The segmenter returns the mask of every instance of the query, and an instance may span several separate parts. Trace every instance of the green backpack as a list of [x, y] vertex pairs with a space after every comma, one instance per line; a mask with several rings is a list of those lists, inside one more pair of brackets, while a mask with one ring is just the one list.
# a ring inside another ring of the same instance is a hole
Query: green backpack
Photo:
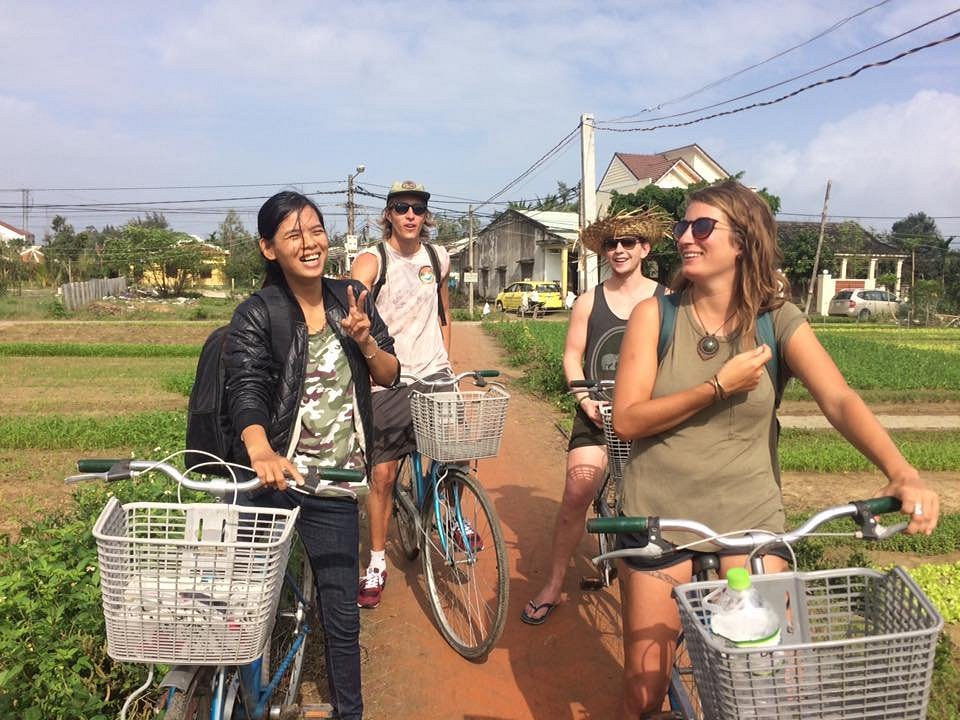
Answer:
[[[756, 327], [756, 345], [767, 344], [773, 353], [765, 366], [775, 390], [775, 408], [779, 408], [784, 390], [789, 378], [786, 369], [786, 363], [781, 361], [775, 334], [771, 312], [767, 311], [758, 315]], [[677, 313], [680, 304], [681, 294], [675, 293], [658, 297], [660, 321], [660, 329], [657, 354], [659, 365], [673, 340]]]

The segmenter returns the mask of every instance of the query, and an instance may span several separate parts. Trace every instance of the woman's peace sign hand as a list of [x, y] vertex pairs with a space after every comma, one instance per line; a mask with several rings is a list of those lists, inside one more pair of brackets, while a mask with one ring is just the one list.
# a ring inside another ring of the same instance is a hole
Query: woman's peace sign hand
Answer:
[[370, 337], [371, 321], [364, 309], [368, 292], [365, 288], [357, 297], [355, 288], [349, 286], [347, 290], [348, 312], [346, 317], [341, 320], [341, 327], [362, 349]]

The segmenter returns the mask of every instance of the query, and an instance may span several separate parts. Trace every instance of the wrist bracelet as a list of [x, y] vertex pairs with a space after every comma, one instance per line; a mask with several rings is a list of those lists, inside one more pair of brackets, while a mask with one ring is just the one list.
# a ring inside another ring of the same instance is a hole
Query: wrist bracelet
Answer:
[[703, 381], [707, 384], [710, 385], [713, 390], [714, 395], [713, 399], [713, 403], [715, 403], [720, 399], [718, 385], [715, 376]]
[[377, 345], [377, 346], [373, 353], [369, 355], [364, 354], [361, 348], [361, 354], [362, 352], [364, 358], [369, 361], [370, 360], [374, 359], [378, 354], [380, 350], [379, 345]]
[[718, 395], [721, 400], [725, 400], [727, 398], [727, 394], [725, 390], [721, 384], [719, 380], [718, 375], [715, 374], [713, 377], [713, 381]]

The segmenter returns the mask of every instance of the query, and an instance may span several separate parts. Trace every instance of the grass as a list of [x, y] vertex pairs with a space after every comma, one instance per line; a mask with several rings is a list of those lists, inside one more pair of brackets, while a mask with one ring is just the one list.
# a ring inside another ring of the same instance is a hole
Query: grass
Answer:
[[181, 411], [139, 413], [107, 418], [48, 416], [32, 418], [0, 418], [0, 447], [12, 449], [74, 449], [81, 452], [121, 447], [128, 448], [138, 457], [156, 457], [183, 448], [187, 415]]
[[[846, 472], [872, 469], [873, 465], [841, 436], [833, 430], [810, 430], [791, 428], [784, 428], [781, 433], [779, 451], [781, 468], [786, 471], [827, 472]], [[919, 470], [935, 471], [960, 469], [960, 434], [954, 431], [891, 431], [892, 438], [908, 461]]]
[[188, 357], [195, 358], [199, 356], [201, 346], [177, 344], [149, 345], [130, 343], [124, 344], [116, 343], [106, 344], [84, 343], [33, 343], [20, 342], [16, 343], [0, 343], [0, 357], [57, 357]]

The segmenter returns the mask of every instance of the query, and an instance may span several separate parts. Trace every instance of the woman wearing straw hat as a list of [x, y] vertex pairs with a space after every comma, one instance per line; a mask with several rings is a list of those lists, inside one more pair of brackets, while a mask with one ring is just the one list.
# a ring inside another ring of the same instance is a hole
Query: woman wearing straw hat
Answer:
[[[661, 211], [637, 211], [606, 218], [584, 230], [582, 244], [605, 259], [612, 274], [604, 282], [578, 297], [574, 303], [564, 349], [563, 364], [566, 381], [614, 379], [620, 345], [630, 313], [637, 303], [665, 291], [664, 287], [641, 273], [642, 260], [650, 253], [652, 244], [666, 235], [670, 218]], [[578, 405], [568, 448], [565, 487], [561, 505], [556, 517], [548, 581], [522, 611], [521, 620], [530, 625], [541, 625], [559, 603], [567, 565], [574, 550], [582, 537], [586, 512], [603, 479], [607, 455], [598, 403], [585, 390], [577, 396]]]
[[[680, 299], [669, 347], [658, 353], [660, 326], [658, 301], [640, 303], [632, 314], [622, 346], [613, 408], [615, 429], [620, 436], [634, 441], [622, 482], [623, 514], [696, 519], [722, 532], [748, 529], [782, 533], [785, 523], [776, 450], [775, 387], [765, 367], [774, 349], [757, 339], [758, 317], [769, 313], [779, 360], [805, 385], [831, 423], [884, 473], [890, 483], [877, 494], [897, 496], [910, 517], [907, 533], [931, 533], [938, 521], [938, 498], [908, 463], [860, 397], [848, 385], [798, 309], [781, 296], [787, 282], [778, 268], [780, 259], [775, 222], [768, 206], [757, 194], [732, 179], [691, 193], [684, 217], [672, 230], [682, 262], [682, 272], [672, 286]], [[675, 546], [656, 559], [631, 557], [621, 562], [619, 576], [623, 622], [624, 662], [622, 718], [647, 718], [661, 709], [681, 619], [670, 594], [674, 586], [691, 581], [693, 555], [711, 547], [681, 548], [686, 536], [664, 532], [661, 539]], [[784, 570], [787, 564], [776, 547], [763, 559], [767, 571]], [[745, 556], [723, 555], [720, 574], [745, 563]], [[648, 539], [621, 535], [617, 546], [638, 547]]]

